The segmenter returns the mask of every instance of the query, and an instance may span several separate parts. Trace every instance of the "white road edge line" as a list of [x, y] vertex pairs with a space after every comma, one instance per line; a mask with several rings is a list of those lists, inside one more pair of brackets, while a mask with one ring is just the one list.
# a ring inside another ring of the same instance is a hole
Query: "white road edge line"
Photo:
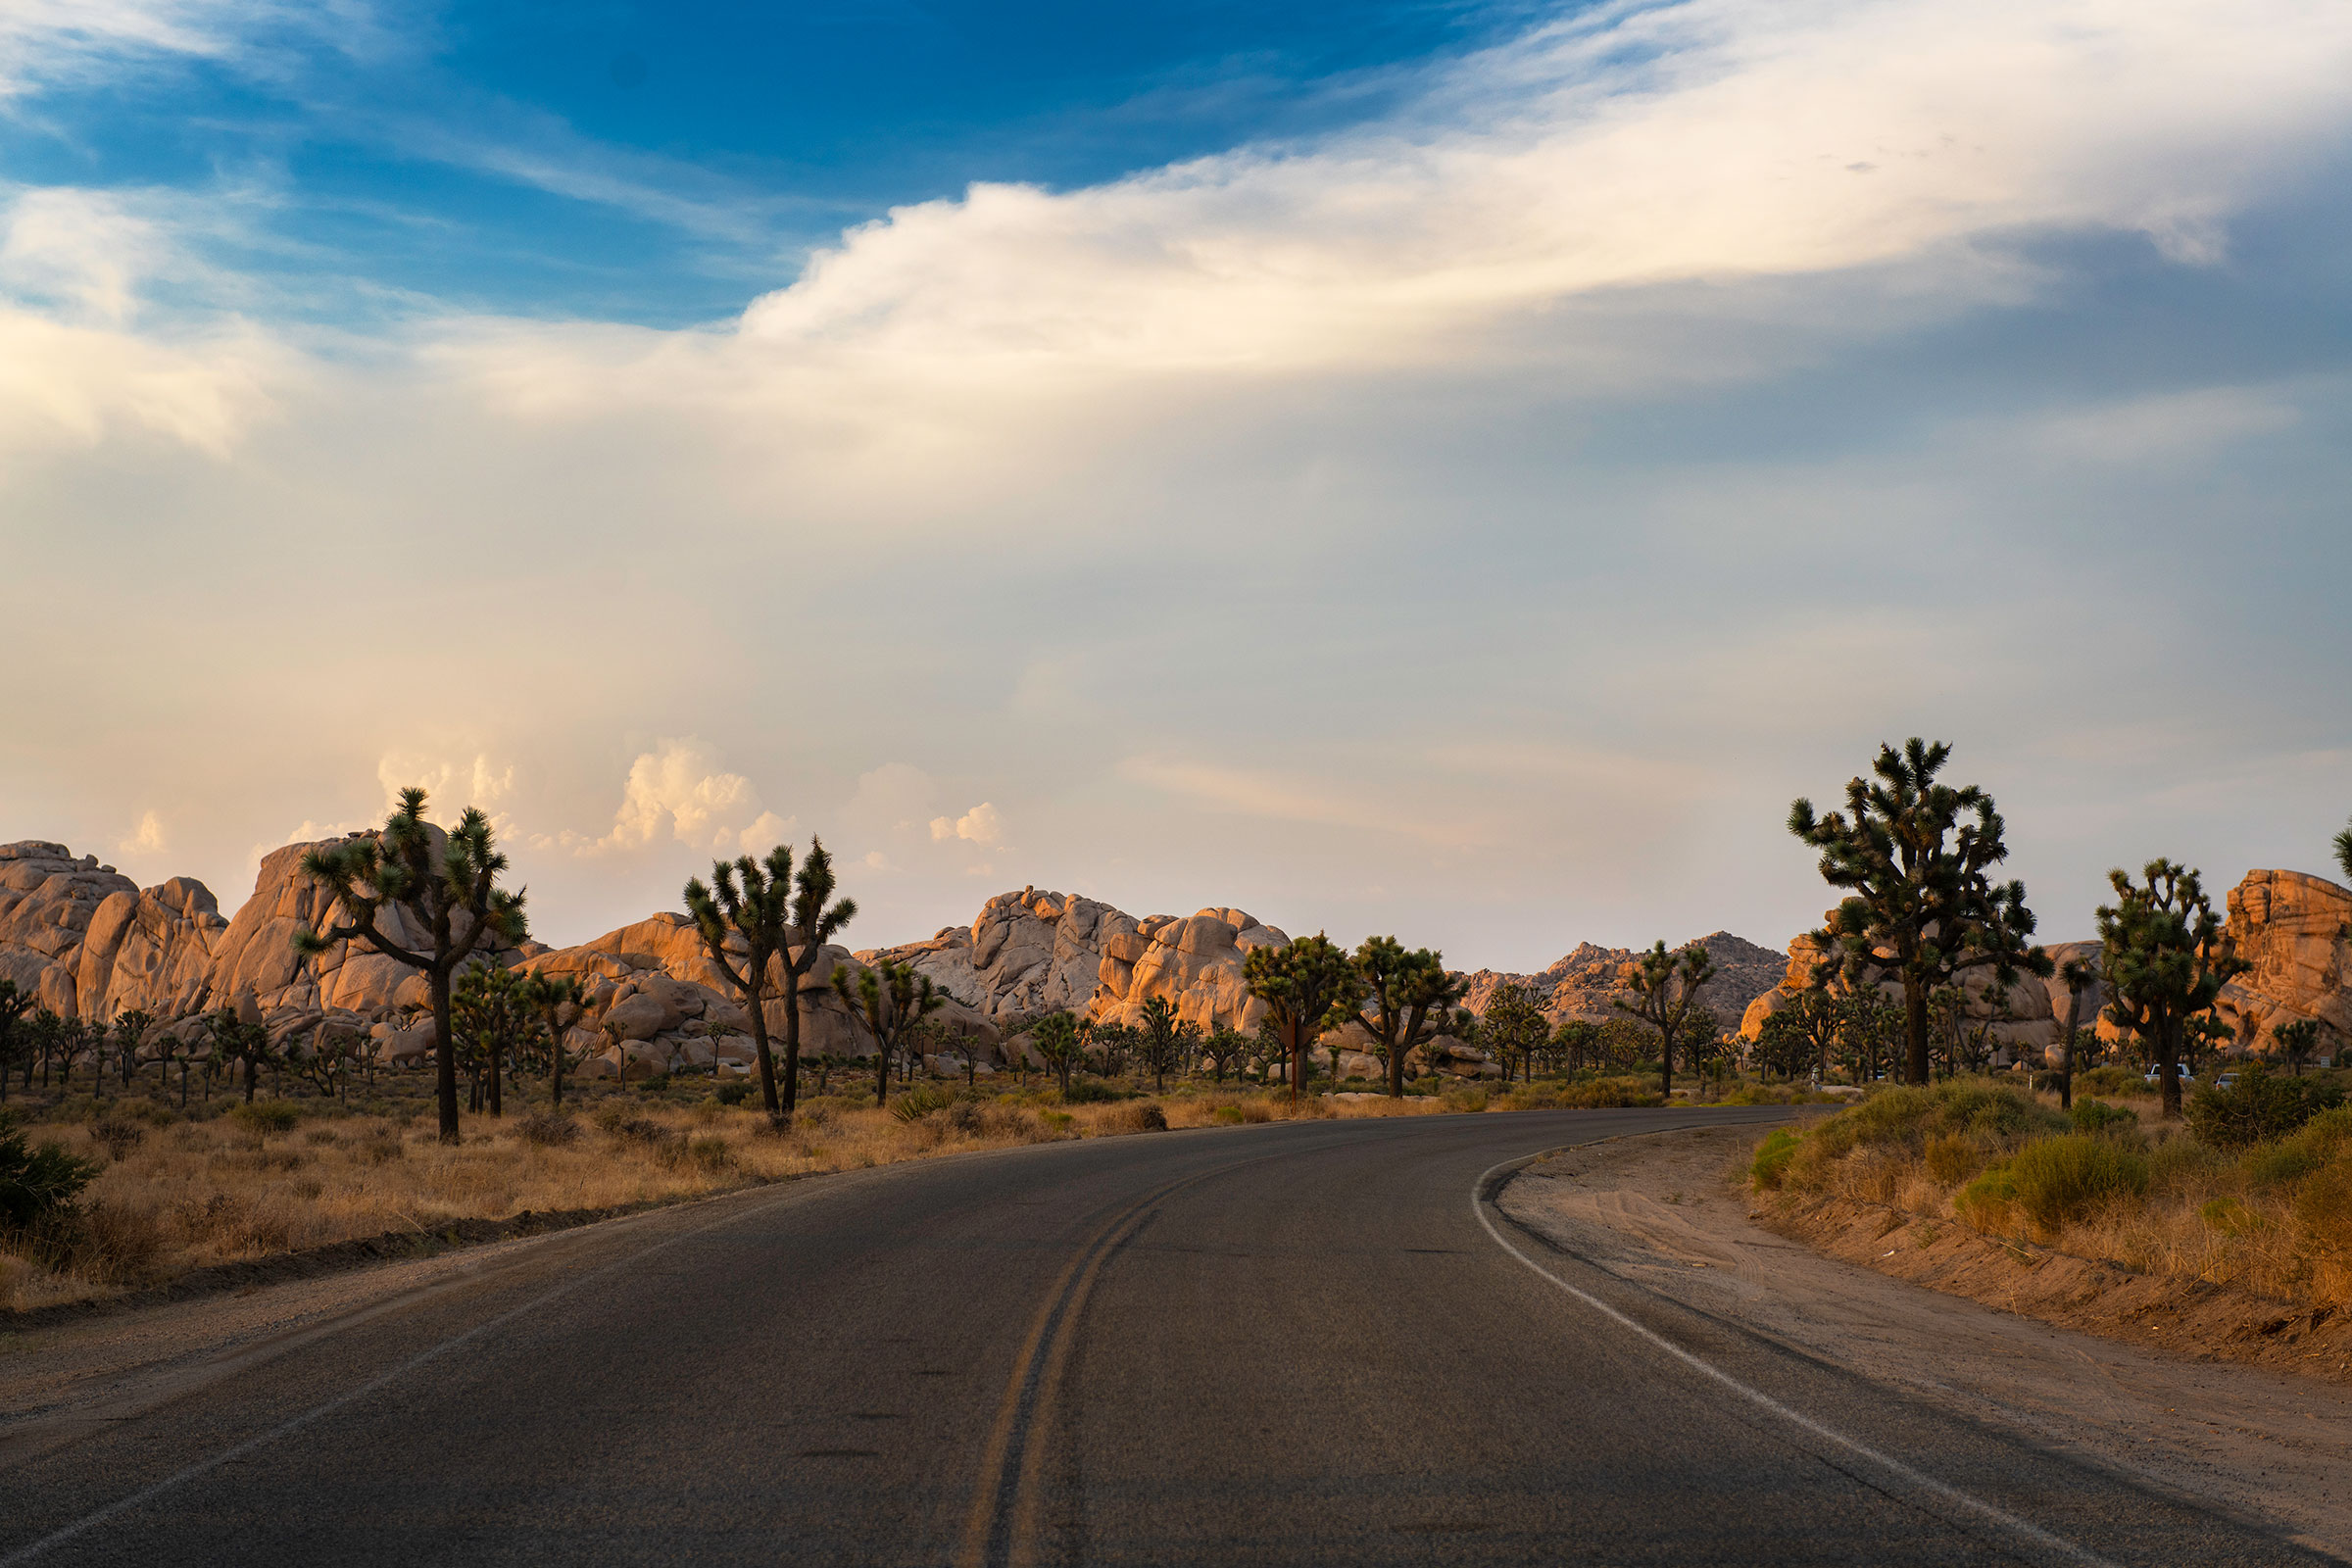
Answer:
[[[1558, 1277], [1511, 1243], [1489, 1218], [1484, 1196], [1497, 1174], [1546, 1156], [1548, 1151], [1498, 1162], [1476, 1179], [1470, 1196], [1473, 1213], [1492, 1240], [1520, 1263], [1577, 1300], [1705, 1377], [1791, 1425], [1856, 1455], [1945, 1501], [1975, 1513], [2058, 1554], [2097, 1568], [2122, 1567], [2005, 1510], [1919, 1471], [1897, 1459], [1807, 1416], [1677, 1345], [1595, 1297]], [[8, 1568], [13, 1559], [0, 1559], [0, 1568]]]
[[[594, 1269], [417, 1353], [363, 1385], [306, 1410], [270, 1429], [186, 1467], [142, 1490], [96, 1510], [0, 1558], [0, 1568], [16, 1568], [120, 1514], [134, 1509], [172, 1490], [280, 1440], [396, 1381], [454, 1350], [509, 1323], [535, 1311], [596, 1279], [744, 1216], [740, 1212], [726, 1214]], [[798, 1184], [785, 1184], [784, 1191], [789, 1194]], [[772, 1194], [776, 1189], [752, 1189]]]

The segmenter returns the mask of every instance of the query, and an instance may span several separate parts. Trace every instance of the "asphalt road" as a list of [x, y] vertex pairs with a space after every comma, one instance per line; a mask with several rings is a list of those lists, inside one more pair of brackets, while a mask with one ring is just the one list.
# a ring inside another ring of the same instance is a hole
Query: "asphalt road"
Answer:
[[1593, 1138], [1775, 1113], [1614, 1111], [1313, 1122], [1129, 1137], [915, 1163], [744, 1194], [551, 1239], [479, 1276], [398, 1302], [255, 1367], [0, 1469], [0, 1564], [821, 1563], [825, 1564], [2271, 1563], [2318, 1561], [2258, 1522], [2227, 1519], [1935, 1409], [1716, 1319], [1669, 1303], [1548, 1246], [1480, 1201], [1518, 1157]]

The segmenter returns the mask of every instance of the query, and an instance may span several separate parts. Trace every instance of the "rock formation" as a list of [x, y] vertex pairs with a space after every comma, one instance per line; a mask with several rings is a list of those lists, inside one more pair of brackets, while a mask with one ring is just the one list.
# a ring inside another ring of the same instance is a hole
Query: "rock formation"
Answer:
[[[1482, 969], [1469, 975], [1465, 1004], [1482, 1014], [1496, 986], [1511, 981], [1526, 987], [1537, 997], [1553, 1028], [1572, 1018], [1598, 1023], [1625, 1016], [1612, 1004], [1623, 993], [1622, 970], [1640, 955], [1632, 949], [1604, 948], [1586, 942], [1539, 974], [1510, 974]], [[1755, 999], [1779, 985], [1788, 966], [1788, 957], [1729, 933], [1720, 931], [1699, 939], [1716, 963], [1716, 974], [1700, 988], [1700, 998], [1728, 1029], [1746, 1012]]]
[[2312, 1018], [2323, 1026], [2323, 1054], [2352, 1048], [2352, 996], [2344, 985], [2352, 960], [2352, 891], [2318, 876], [2283, 870], [2255, 870], [2227, 895], [2228, 927], [2239, 956], [2254, 967], [2223, 990], [2218, 1010], [2236, 1028], [2239, 1045], [2268, 1053], [2272, 1048], [2271, 1034], [2278, 1024]]
[[0, 846], [0, 978], [12, 980], [40, 1004], [67, 1016], [110, 1019], [122, 1010], [136, 1009], [169, 1018], [200, 1004], [207, 993], [216, 951], [227, 929], [211, 893], [200, 883], [176, 877], [145, 891], [93, 857], [74, 858], [65, 846], [37, 840]]

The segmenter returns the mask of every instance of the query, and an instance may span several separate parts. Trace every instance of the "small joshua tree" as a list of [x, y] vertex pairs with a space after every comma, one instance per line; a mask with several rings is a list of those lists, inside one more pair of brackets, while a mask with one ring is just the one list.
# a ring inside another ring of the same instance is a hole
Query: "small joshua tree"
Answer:
[[2317, 1020], [2302, 1019], [2276, 1025], [2272, 1031], [2273, 1039], [2279, 1052], [2288, 1061], [2295, 1076], [2301, 1076], [2306, 1059], [2315, 1052], [2321, 1031]]
[[1678, 952], [1669, 952], [1661, 938], [1647, 953], [1626, 965], [1620, 979], [1629, 994], [1612, 1000], [1617, 1008], [1649, 1025], [1659, 1036], [1661, 1062], [1661, 1094], [1671, 1095], [1675, 1052], [1703, 1025], [1711, 1030], [1713, 1018], [1698, 1003], [1698, 990], [1714, 974], [1714, 963], [1706, 949], [1695, 940]]
[[927, 976], [918, 975], [908, 963], [884, 963], [877, 967], [860, 969], [854, 985], [846, 968], [834, 969], [834, 989], [855, 1016], [861, 1019], [877, 1043], [877, 1106], [887, 1102], [892, 1058], [911, 1042], [917, 1025], [947, 1001]]
[[0, 1103], [6, 1103], [10, 1071], [21, 1058], [28, 1061], [31, 1048], [27, 1033], [20, 1022], [36, 1002], [33, 994], [23, 990], [12, 980], [0, 979]]
[[1244, 978], [1251, 994], [1268, 1004], [1267, 1019], [1290, 1061], [1292, 1096], [1295, 1102], [1305, 1085], [1309, 1053], [1322, 1032], [1348, 1020], [1361, 992], [1362, 979], [1346, 952], [1320, 932], [1283, 946], [1252, 948], [1244, 958]]
[[1196, 1061], [1201, 1038], [1199, 1025], [1179, 1019], [1173, 1007], [1161, 996], [1149, 997], [1141, 1008], [1142, 1022], [1136, 1046], [1143, 1065], [1153, 1074], [1155, 1091], [1164, 1091], [1164, 1080], [1168, 1069]]
[[2235, 955], [2234, 943], [2202, 889], [2199, 872], [2159, 858], [2145, 866], [2141, 885], [2118, 868], [2109, 874], [2118, 902], [2096, 910], [2110, 1001], [2104, 1015], [2119, 1028], [2129, 1029], [2151, 1050], [2158, 1070], [2164, 1119], [2180, 1116], [2180, 1090], [2176, 1067], [2186, 1045], [2190, 1021], [2211, 1010], [2224, 985], [2252, 966]]
[[1550, 1024], [1527, 987], [1506, 981], [1494, 986], [1482, 1018], [1481, 1041], [1485, 1048], [1502, 1059], [1506, 1084], [1516, 1073], [1532, 1083], [1534, 1058], [1550, 1043]]
[[126, 1091], [132, 1086], [137, 1066], [137, 1055], [145, 1036], [157, 1021], [153, 1015], [141, 1009], [124, 1009], [117, 1013], [113, 1028], [114, 1043], [118, 1052], [122, 1083]]
[[204, 1027], [211, 1047], [208, 1072], [226, 1076], [233, 1067], [241, 1067], [244, 1102], [251, 1103], [255, 1099], [260, 1068], [278, 1065], [265, 1023], [242, 1021], [234, 1009], [224, 1007], [205, 1016]]
[[514, 971], [476, 963], [463, 972], [453, 994], [453, 1020], [461, 1046], [471, 1054], [484, 1073], [489, 1115], [503, 1117], [503, 1084], [507, 1062], [515, 1061], [534, 1045], [542, 1022], [539, 1009], [533, 1004], [528, 978]]
[[565, 1031], [560, 1016], [565, 1007], [576, 1009], [586, 1003], [586, 988], [577, 976], [559, 976], [536, 971], [524, 980], [521, 991], [522, 1002], [536, 1012], [545, 1038], [548, 1054], [550, 1108], [560, 1108], [569, 1049], [564, 1042]]
[[[713, 861], [711, 886], [690, 878], [682, 896], [713, 964], [742, 999], [754, 1041], [763, 1104], [771, 1117], [786, 1117], [786, 1097], [781, 1097], [767, 1030], [765, 1004], [770, 966], [787, 948], [792, 909], [793, 850], [780, 844], [761, 862], [747, 855], [733, 862]], [[739, 970], [728, 953], [729, 934], [741, 935], [747, 950]]]
[[[382, 831], [305, 854], [300, 864], [304, 876], [329, 893], [345, 919], [325, 929], [297, 932], [295, 949], [306, 956], [323, 953], [337, 943], [355, 942], [424, 974], [434, 1022], [440, 1140], [454, 1144], [460, 1139], [456, 1044], [453, 1033], [452, 987], [456, 972], [473, 956], [517, 947], [527, 935], [523, 894], [496, 885], [510, 863], [495, 848], [490, 823], [481, 810], [468, 807], [436, 853], [434, 829], [425, 820], [426, 790], [404, 789]], [[379, 922], [389, 912], [422, 934], [422, 940], [398, 938]]]
[[1247, 1060], [1252, 1044], [1250, 1038], [1229, 1027], [1220, 1026], [1209, 1031], [1201, 1043], [1201, 1054], [1209, 1061], [1215, 1082], [1221, 1085], [1228, 1071]]
[[1467, 984], [1446, 972], [1440, 953], [1427, 949], [1405, 951], [1394, 936], [1366, 938], [1352, 957], [1369, 1004], [1362, 1017], [1386, 1068], [1387, 1092], [1394, 1098], [1403, 1097], [1408, 1054], [1443, 1032], [1453, 1004], [1460, 1001]]

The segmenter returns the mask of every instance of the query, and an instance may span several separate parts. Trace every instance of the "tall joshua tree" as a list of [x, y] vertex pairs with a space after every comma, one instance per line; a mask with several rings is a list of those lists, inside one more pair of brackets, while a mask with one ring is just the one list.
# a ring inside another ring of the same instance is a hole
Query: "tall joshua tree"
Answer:
[[[685, 884], [682, 898], [714, 965], [743, 1001], [755, 1046], [763, 1104], [771, 1118], [788, 1114], [780, 1098], [764, 1006], [771, 963], [788, 947], [793, 870], [791, 847], [778, 845], [760, 861], [747, 854], [733, 862], [713, 860], [710, 886], [694, 877]], [[728, 953], [729, 936], [740, 934], [747, 950], [740, 970]]]
[[[434, 1024], [440, 1140], [451, 1144], [460, 1140], [456, 1054], [452, 1023], [452, 976], [476, 953], [490, 954], [519, 946], [527, 934], [523, 893], [497, 886], [510, 861], [495, 849], [488, 817], [469, 806], [436, 852], [435, 830], [425, 821], [426, 790], [404, 789], [382, 831], [305, 854], [300, 864], [303, 876], [332, 894], [329, 909], [339, 906], [345, 919], [325, 929], [297, 931], [293, 944], [304, 956], [321, 954], [336, 943], [357, 942], [425, 975]], [[379, 920], [389, 912], [423, 934], [421, 941], [385, 931]]]
[[1621, 980], [1629, 995], [1612, 998], [1614, 1006], [1656, 1029], [1661, 1041], [1661, 1094], [1671, 1095], [1674, 1056], [1688, 1038], [1710, 1032], [1714, 1015], [1698, 1002], [1698, 990], [1715, 972], [1715, 963], [1704, 946], [1695, 940], [1677, 952], [1670, 952], [1662, 939], [1625, 967]]
[[1308, 1052], [1324, 1030], [1348, 1019], [1360, 996], [1362, 980], [1346, 952], [1322, 934], [1296, 940], [1284, 947], [1261, 947], [1250, 950], [1245, 958], [1244, 977], [1252, 995], [1268, 1004], [1268, 1017], [1289, 1058], [1294, 1102], [1304, 1087]]
[[1394, 936], [1370, 937], [1357, 948], [1352, 959], [1369, 1004], [1362, 1019], [1380, 1046], [1391, 1098], [1403, 1097], [1408, 1054], [1443, 1033], [1453, 1005], [1461, 1000], [1467, 983], [1446, 971], [1441, 953], [1427, 949], [1405, 951]]
[[1900, 752], [1884, 744], [1873, 765], [1874, 781], [1856, 777], [1846, 785], [1847, 811], [1818, 816], [1809, 799], [1793, 801], [1788, 823], [1791, 833], [1822, 852], [1819, 871], [1832, 886], [1852, 890], [1811, 939], [1824, 956], [1811, 977], [1817, 986], [1839, 974], [1856, 994], [1885, 977], [1899, 982], [1903, 1000], [1908, 1082], [1924, 1085], [1929, 1077], [1929, 996], [1969, 972], [1989, 969], [2000, 985], [2013, 985], [2020, 970], [2046, 977], [2054, 965], [2042, 949], [2025, 943], [2035, 928], [2021, 881], [1993, 882], [1989, 871], [2006, 858], [2003, 823], [1990, 797], [1976, 785], [1956, 788], [1936, 782], [1951, 748], [1912, 737]]
[[2224, 984], [2252, 966], [2236, 956], [2233, 942], [2203, 890], [2199, 871], [2160, 858], [2145, 865], [2139, 886], [2120, 867], [2109, 874], [2118, 902], [2097, 909], [2104, 971], [2110, 998], [2104, 1016], [2118, 1027], [2130, 1029], [2152, 1049], [2160, 1077], [2163, 1117], [2176, 1120], [2180, 1114], [2180, 1090], [2176, 1066], [2184, 1047], [2191, 1020], [2211, 1010]]
[[790, 921], [795, 937], [782, 952], [779, 968], [785, 1026], [784, 1114], [789, 1118], [796, 1104], [801, 1037], [800, 988], [826, 947], [858, 915], [858, 905], [851, 899], [834, 900], [837, 884], [829, 854], [814, 836], [796, 875]]

